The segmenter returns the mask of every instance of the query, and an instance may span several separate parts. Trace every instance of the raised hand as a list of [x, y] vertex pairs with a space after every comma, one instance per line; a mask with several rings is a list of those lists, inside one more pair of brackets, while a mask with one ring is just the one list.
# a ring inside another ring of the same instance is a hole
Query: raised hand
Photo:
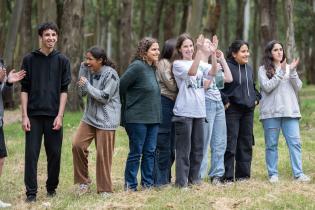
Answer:
[[205, 39], [203, 35], [201, 33], [197, 39], [196, 44], [196, 46], [197, 50], [202, 49], [202, 48], [204, 44]]
[[15, 69], [13, 69], [9, 72], [7, 81], [10, 83], [14, 83], [19, 81], [23, 79], [25, 77], [26, 73], [26, 71], [25, 70], [21, 70], [17, 72], [16, 73]]
[[216, 56], [220, 63], [221, 62], [223, 61], [224, 58], [225, 60], [224, 55], [224, 54], [221, 50], [217, 49], [216, 52]]
[[289, 64], [290, 68], [290, 71], [295, 70], [293, 69], [297, 69], [296, 68], [299, 63], [299, 58], [295, 59], [294, 58], [291, 64]]
[[215, 49], [216, 50], [217, 50], [219, 41], [217, 36], [215, 34], [212, 38], [212, 42], [213, 46]]

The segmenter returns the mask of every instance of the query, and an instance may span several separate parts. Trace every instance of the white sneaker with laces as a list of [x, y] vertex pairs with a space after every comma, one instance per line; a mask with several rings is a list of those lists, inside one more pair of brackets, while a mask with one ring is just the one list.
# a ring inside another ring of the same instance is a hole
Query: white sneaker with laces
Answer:
[[6, 203], [0, 200], [0, 208], [4, 208], [11, 207], [11, 204], [10, 203]]
[[277, 175], [273, 175], [269, 178], [269, 182], [272, 183], [276, 183], [280, 180], [279, 179]]
[[300, 176], [295, 178], [296, 181], [299, 182], [310, 182], [311, 181], [310, 177], [306, 176], [308, 175], [303, 174], [301, 175]]

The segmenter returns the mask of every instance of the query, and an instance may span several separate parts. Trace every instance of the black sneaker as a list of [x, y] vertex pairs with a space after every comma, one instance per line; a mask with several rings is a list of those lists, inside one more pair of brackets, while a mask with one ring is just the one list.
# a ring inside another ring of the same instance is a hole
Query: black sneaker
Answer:
[[27, 198], [25, 200], [26, 203], [32, 203], [36, 202], [36, 195], [31, 195], [27, 196]]
[[47, 197], [50, 197], [51, 198], [56, 196], [56, 191], [55, 190], [53, 191], [48, 191], [47, 193]]

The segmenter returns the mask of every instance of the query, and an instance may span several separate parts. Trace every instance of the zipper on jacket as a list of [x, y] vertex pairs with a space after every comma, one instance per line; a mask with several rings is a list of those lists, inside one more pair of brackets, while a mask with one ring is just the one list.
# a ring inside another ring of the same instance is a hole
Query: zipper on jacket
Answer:
[[247, 80], [247, 88], [248, 96], [250, 96], [249, 90], [248, 79], [247, 71], [247, 67], [246, 66], [248, 65], [245, 64], [246, 80]]

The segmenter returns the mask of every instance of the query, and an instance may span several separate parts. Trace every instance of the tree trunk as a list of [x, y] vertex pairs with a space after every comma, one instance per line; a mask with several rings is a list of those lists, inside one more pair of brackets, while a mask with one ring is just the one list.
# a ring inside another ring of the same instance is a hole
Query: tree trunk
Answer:
[[17, 0], [15, 3], [13, 13], [12, 13], [9, 25], [8, 32], [6, 38], [4, 52], [4, 56], [3, 56], [9, 70], [13, 65], [14, 52], [15, 50], [18, 32], [22, 15], [22, 13], [24, 5], [24, 1], [21, 1]]
[[187, 23], [189, 12], [189, 0], [182, 0], [183, 10], [181, 22], [180, 29], [180, 34], [184, 33], [185, 31], [186, 33], [187, 27]]
[[[15, 3], [12, 15], [9, 24], [8, 32], [6, 38], [4, 51], [4, 55], [3, 57], [6, 63], [7, 67], [8, 70], [12, 69], [13, 65], [14, 54], [16, 46], [17, 37], [23, 10], [24, 5], [24, 1], [21, 1], [17, 0]], [[13, 93], [12, 89], [4, 93], [4, 106], [8, 108], [14, 108], [15, 104], [14, 103], [13, 97]]]
[[192, 5], [190, 14], [188, 17], [188, 31], [194, 40], [201, 31], [202, 14], [204, 2], [204, 0], [199, 0], [197, 1], [192, 1]]
[[293, 4], [292, 0], [286, 0], [285, 3], [286, 12], [285, 15], [288, 25], [286, 32], [286, 56], [288, 61], [286, 62], [291, 63], [293, 58], [296, 53], [296, 47], [294, 33], [293, 13]]
[[236, 28], [236, 39], [243, 39], [244, 23], [244, 18], [245, 2], [247, 0], [237, 0], [237, 11]]
[[123, 13], [121, 13], [121, 23], [120, 27], [122, 32], [122, 39], [120, 51], [121, 57], [120, 63], [121, 65], [121, 70], [125, 71], [130, 62], [132, 49], [131, 45], [132, 41], [132, 36], [131, 38], [132, 30], [131, 25], [132, 15], [132, 0], [122, 0], [122, 9]]
[[254, 15], [253, 32], [253, 46], [251, 47], [253, 52], [253, 57], [252, 55], [253, 63], [254, 73], [254, 77], [255, 81], [257, 79], [257, 75], [259, 64], [258, 57], [258, 53], [260, 49], [260, 38], [259, 25], [260, 19], [259, 21], [260, 15], [259, 16], [260, 11], [260, 7], [259, 2], [258, 0], [254, 0], [254, 13], [252, 13], [256, 15]]
[[174, 37], [174, 32], [176, 17], [176, 5], [174, 1], [170, 1], [166, 3], [165, 13], [164, 20], [164, 41], [169, 39], [173, 37]]
[[[120, 76], [123, 72], [121, 69], [120, 59], [121, 57], [120, 51], [121, 39], [121, 27], [115, 27], [115, 44], [114, 48], [115, 52], [115, 59], [117, 62], [117, 70], [119, 73]], [[116, 26], [120, 26], [121, 24], [121, 18], [120, 13], [121, 15], [121, 10], [120, 1], [116, 1], [115, 8], [115, 24]]]
[[245, 41], [248, 41], [249, 37], [249, 28], [251, 16], [250, 15], [250, 0], [245, 0], [244, 13], [244, 18], [243, 16], [244, 21], [244, 25], [243, 38]]
[[223, 44], [221, 46], [222, 49], [227, 49], [227, 48], [229, 45], [229, 14], [229, 9], [227, 0], [222, 0], [223, 10], [224, 10], [222, 18], [221, 18], [223, 26]]
[[[15, 69], [19, 70], [21, 66], [21, 62], [23, 57], [28, 53], [32, 51], [32, 4], [32, 0], [24, 0], [24, 6], [22, 15], [23, 17], [21, 20], [19, 32], [19, 41], [18, 48], [17, 55], [14, 62]], [[17, 83], [14, 85], [13, 94], [13, 99], [15, 104], [20, 104], [20, 85], [21, 84]], [[37, 40], [37, 36], [36, 34], [36, 38]]]
[[161, 17], [164, 5], [165, 0], [157, 0], [156, 3], [156, 8], [154, 17], [153, 21], [154, 19], [155, 21], [152, 25], [152, 37], [157, 38], [155, 39], [159, 39], [159, 35], [160, 27]]
[[0, 29], [1, 27], [0, 34], [0, 57], [3, 57], [3, 51], [5, 43], [5, 42], [1, 40], [5, 40], [6, 28], [6, 24], [5, 24], [7, 20], [6, 15], [7, 10], [6, 9], [7, 6], [6, 5], [7, 1], [1, 0], [0, 1]]
[[78, 80], [78, 73], [80, 65], [82, 60], [83, 36], [83, 27], [84, 5], [83, 0], [65, 0], [64, 5], [62, 18], [61, 33], [60, 42], [61, 40], [61, 51], [70, 59], [72, 80], [69, 87], [67, 108], [71, 111], [75, 111], [83, 109], [83, 103], [82, 99], [78, 94], [78, 89], [76, 83]]
[[45, 22], [56, 22], [57, 20], [57, 4], [56, 0], [37, 0], [37, 8], [38, 22], [39, 24]]
[[276, 16], [277, 0], [264, 0], [266, 1], [261, 1], [261, 41], [262, 49], [264, 49], [264, 47], [267, 43], [268, 42], [274, 39], [277, 39], [277, 35], [276, 20], [277, 20]]
[[145, 22], [146, 18], [146, 0], [140, 0], [140, 31], [139, 35], [140, 39], [144, 37], [146, 28], [146, 20]]
[[211, 37], [217, 33], [218, 24], [220, 19], [221, 9], [221, 7], [220, 0], [217, 0], [214, 2], [210, 0], [209, 2], [208, 0], [208, 4], [207, 21], [205, 27], [203, 31], [204, 35], [208, 37]]

